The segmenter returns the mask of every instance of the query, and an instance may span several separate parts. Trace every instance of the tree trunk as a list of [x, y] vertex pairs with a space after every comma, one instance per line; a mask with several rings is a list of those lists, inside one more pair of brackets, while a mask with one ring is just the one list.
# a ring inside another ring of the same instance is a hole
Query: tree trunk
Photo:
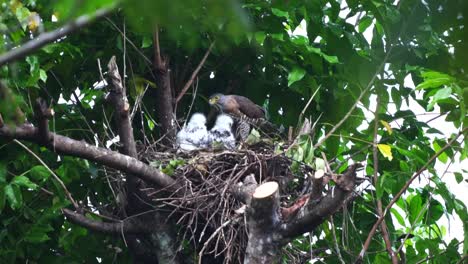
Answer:
[[281, 235], [277, 232], [281, 223], [279, 197], [279, 185], [275, 182], [268, 182], [259, 186], [255, 191], [252, 196], [249, 209], [247, 212], [249, 233], [248, 238], [248, 243], [246, 251], [246, 255], [244, 261], [245, 264], [261, 264], [280, 263], [280, 252], [281, 246], [278, 242]]

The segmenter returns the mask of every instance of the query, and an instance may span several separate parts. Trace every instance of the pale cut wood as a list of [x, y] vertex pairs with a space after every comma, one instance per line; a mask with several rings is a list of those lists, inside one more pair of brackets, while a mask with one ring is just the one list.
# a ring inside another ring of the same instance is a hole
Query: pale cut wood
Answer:
[[257, 187], [253, 195], [253, 198], [258, 199], [260, 199], [268, 197], [272, 195], [278, 190], [279, 186], [277, 182], [267, 182]]

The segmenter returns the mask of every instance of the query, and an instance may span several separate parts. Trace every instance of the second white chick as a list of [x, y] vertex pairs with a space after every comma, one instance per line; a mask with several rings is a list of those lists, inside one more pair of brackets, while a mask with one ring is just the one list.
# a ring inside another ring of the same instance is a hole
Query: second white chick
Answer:
[[221, 145], [225, 148], [230, 149], [234, 149], [236, 143], [235, 138], [232, 132], [232, 128], [234, 121], [229, 115], [222, 114], [217, 117], [214, 127], [209, 131], [209, 141], [212, 146], [216, 147], [216, 145]]

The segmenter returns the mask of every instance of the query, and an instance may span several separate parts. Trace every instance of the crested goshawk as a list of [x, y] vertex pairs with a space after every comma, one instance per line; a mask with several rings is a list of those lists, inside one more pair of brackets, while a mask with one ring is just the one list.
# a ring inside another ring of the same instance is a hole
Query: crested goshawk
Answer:
[[237, 120], [236, 125], [235, 133], [242, 141], [246, 140], [250, 132], [250, 124], [257, 119], [265, 119], [265, 110], [260, 106], [256, 104], [246, 97], [238, 95], [225, 95], [218, 93], [211, 96], [209, 100], [209, 104], [216, 107], [220, 111], [233, 117]]

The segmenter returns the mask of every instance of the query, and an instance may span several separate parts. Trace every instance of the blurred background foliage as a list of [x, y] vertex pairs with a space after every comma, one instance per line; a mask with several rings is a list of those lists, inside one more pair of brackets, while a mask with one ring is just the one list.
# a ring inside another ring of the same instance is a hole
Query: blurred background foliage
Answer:
[[[109, 15], [51, 44], [24, 58], [0, 67], [0, 77], [7, 88], [0, 89], [0, 112], [7, 123], [20, 124], [25, 118], [34, 123], [31, 103], [39, 96], [52, 102], [56, 114], [51, 126], [55, 132], [102, 146], [115, 136], [110, 123], [112, 112], [103, 101], [105, 91], [93, 88], [101, 79], [98, 59], [103, 69], [111, 56], [116, 54], [133, 104], [144, 92], [143, 106], [134, 117], [135, 135], [140, 142], [157, 137], [158, 121], [155, 116], [155, 80], [152, 69], [154, 51], [153, 32], [158, 24], [162, 54], [169, 59], [175, 96], [179, 93], [212, 42], [217, 41], [196, 81], [196, 86], [177, 104], [176, 113], [179, 120], [184, 120], [195, 95], [192, 111], [210, 112], [206, 97], [216, 92], [240, 94], [268, 107], [271, 121], [286, 128], [298, 125], [300, 113], [317, 123], [315, 137], [306, 139], [297, 148], [306, 153], [295, 157], [309, 163], [323, 151], [337, 171], [341, 171], [352, 161], [365, 162], [367, 176], [373, 173], [372, 150], [374, 119], [365, 115], [375, 110], [377, 98], [379, 118], [394, 129], [379, 124], [379, 143], [390, 147], [392, 159], [379, 155], [380, 181], [374, 190], [367, 190], [342, 214], [335, 215], [335, 227], [325, 223], [311, 235], [318, 241], [311, 245], [309, 237], [299, 238], [286, 249], [308, 252], [312, 249], [329, 248], [333, 252], [331, 227], [336, 229], [339, 249], [348, 264], [357, 256], [368, 231], [376, 220], [374, 199], [379, 196], [385, 206], [416, 170], [423, 166], [449, 139], [439, 127], [420, 121], [413, 106], [418, 105], [459, 129], [467, 128], [468, 72], [468, 2], [463, 0], [443, 1], [434, 0], [368, 1], [347, 0], [285, 1], [184, 0], [168, 1], [63, 0], [57, 1], [33, 0], [0, 0], [0, 55], [8, 52], [45, 32], [54, 30], [81, 16], [92, 16], [100, 8], [114, 9]], [[126, 247], [116, 238], [88, 233], [86, 229], [67, 223], [59, 210], [69, 204], [49, 171], [17, 144], [0, 140], [0, 258], [3, 262], [63, 263], [128, 262]], [[468, 217], [465, 204], [454, 196], [432, 163], [426, 175], [430, 184], [410, 189], [409, 195], [401, 198], [387, 219], [394, 247], [399, 247], [399, 235], [411, 232], [414, 236], [403, 244], [408, 264], [428, 259], [435, 263], [454, 263], [468, 252]], [[65, 182], [75, 198], [101, 210], [115, 202], [104, 176], [105, 169], [79, 159], [60, 156], [40, 147], [27, 144]], [[436, 222], [444, 215], [458, 215], [464, 224], [464, 240], [444, 240], [447, 229]], [[381, 238], [377, 233], [366, 257], [366, 263], [390, 263]], [[466, 159], [468, 142], [450, 146], [438, 159], [446, 165]], [[340, 128], [317, 149], [311, 147], [352, 109], [361, 93], [364, 93], [358, 106]], [[325, 263], [338, 263], [337, 255], [324, 251], [316, 255]], [[462, 185], [467, 178], [467, 170], [454, 172], [457, 182]], [[408, 84], [408, 78], [416, 84], [416, 89]], [[306, 104], [316, 91], [310, 105], [305, 109]]]

